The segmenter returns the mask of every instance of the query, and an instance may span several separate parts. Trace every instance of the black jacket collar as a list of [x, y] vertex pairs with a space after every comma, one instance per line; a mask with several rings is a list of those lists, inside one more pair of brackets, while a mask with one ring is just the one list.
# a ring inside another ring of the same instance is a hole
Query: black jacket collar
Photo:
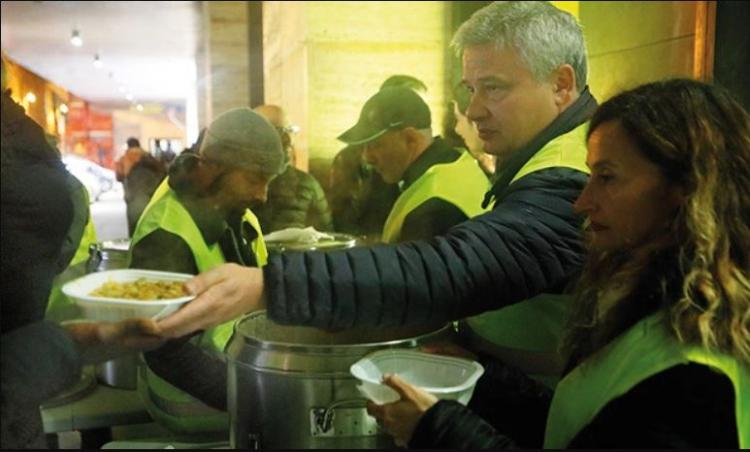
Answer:
[[399, 184], [401, 192], [405, 190], [418, 179], [432, 166], [437, 164], [453, 162], [459, 158], [461, 154], [455, 149], [450, 147], [441, 137], [436, 136], [430, 145], [405, 171]]
[[485, 196], [482, 206], [486, 208], [493, 201], [500, 199], [519, 170], [541, 149], [549, 142], [555, 138], [571, 131], [590, 119], [598, 105], [596, 100], [590, 93], [587, 86], [576, 101], [564, 111], [524, 147], [517, 151], [499, 169], [495, 182], [490, 190]]

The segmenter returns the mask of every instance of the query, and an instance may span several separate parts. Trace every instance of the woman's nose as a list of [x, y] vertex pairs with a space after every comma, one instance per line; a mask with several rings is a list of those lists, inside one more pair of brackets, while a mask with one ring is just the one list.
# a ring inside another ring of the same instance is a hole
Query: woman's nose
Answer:
[[590, 214], [593, 209], [593, 203], [592, 203], [589, 185], [587, 184], [582, 191], [579, 196], [574, 203], [573, 206], [575, 212], [580, 215], [585, 215]]

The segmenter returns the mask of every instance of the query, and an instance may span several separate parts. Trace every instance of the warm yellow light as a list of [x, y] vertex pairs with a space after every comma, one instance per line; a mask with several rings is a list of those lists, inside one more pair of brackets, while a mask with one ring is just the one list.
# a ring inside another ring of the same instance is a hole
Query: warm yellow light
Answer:
[[33, 103], [37, 101], [36, 95], [32, 92], [28, 92], [24, 98], [25, 101], [29, 103]]
[[579, 19], [580, 5], [580, 1], [551, 1], [552, 5], [564, 11], [568, 12], [578, 19]]
[[60, 112], [64, 114], [67, 114], [69, 111], [69, 109], [67, 105], [65, 104], [61, 104], [59, 108]]

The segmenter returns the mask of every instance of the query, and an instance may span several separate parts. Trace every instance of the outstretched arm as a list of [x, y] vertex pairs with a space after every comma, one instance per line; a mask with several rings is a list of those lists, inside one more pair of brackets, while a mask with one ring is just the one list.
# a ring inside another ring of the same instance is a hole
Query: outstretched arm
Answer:
[[580, 231], [581, 218], [574, 214], [572, 205], [586, 182], [587, 176], [575, 170], [555, 168], [532, 173], [513, 184], [513, 190], [500, 201], [493, 211], [460, 224], [444, 235], [428, 241], [409, 242], [394, 246], [379, 245], [326, 252], [285, 253], [271, 258], [263, 270], [224, 265], [196, 277], [187, 285], [190, 291], [200, 295], [174, 315], [160, 322], [160, 327], [173, 337], [211, 326], [254, 310], [267, 308], [270, 318], [280, 323], [313, 326], [323, 328], [343, 328], [367, 325], [387, 326], [444, 321], [461, 318], [505, 306], [560, 287], [577, 274], [583, 261], [583, 249]]

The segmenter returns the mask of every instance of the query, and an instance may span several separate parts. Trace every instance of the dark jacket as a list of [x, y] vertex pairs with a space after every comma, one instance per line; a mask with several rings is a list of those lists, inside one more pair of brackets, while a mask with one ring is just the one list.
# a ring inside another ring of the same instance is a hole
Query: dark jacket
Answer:
[[4, 94], [2, 98], [2, 222], [2, 260], [3, 270], [2, 333], [43, 318], [54, 274], [61, 269], [59, 260], [62, 245], [72, 220], [72, 196], [68, 187], [69, 174], [62, 163], [59, 155], [47, 142], [41, 127], [34, 123], [8, 95]]
[[350, 145], [338, 152], [333, 160], [331, 170], [331, 184], [329, 198], [335, 231], [347, 233], [365, 237], [368, 241], [379, 241], [385, 221], [399, 193], [397, 184], [387, 184], [373, 168], [363, 163], [362, 158], [362, 147]]
[[124, 177], [123, 186], [126, 208], [129, 236], [133, 234], [138, 221], [154, 192], [166, 175], [166, 168], [164, 164], [151, 155], [144, 152], [141, 158], [133, 164], [126, 176]]
[[[580, 234], [580, 217], [574, 214], [572, 205], [586, 182], [586, 174], [570, 169], [554, 168], [533, 173], [517, 181], [490, 213], [473, 218], [428, 241], [408, 242], [396, 246], [380, 245], [327, 252], [287, 253], [271, 257], [264, 270], [269, 316], [277, 322], [326, 328], [343, 328], [362, 325], [388, 326], [425, 323], [462, 318], [526, 299], [538, 293], [558, 290], [579, 271], [584, 256]], [[331, 279], [337, 280], [336, 286], [329, 283]]]
[[428, 241], [407, 242], [396, 246], [381, 245], [326, 252], [287, 253], [271, 257], [264, 271], [269, 318], [280, 323], [315, 326], [321, 328], [344, 328], [365, 325], [391, 326], [455, 320], [506, 306], [545, 292], [558, 293], [581, 268], [584, 252], [580, 230], [582, 218], [574, 212], [573, 205], [588, 178], [585, 173], [565, 167], [552, 167], [533, 172], [510, 184], [513, 175], [549, 141], [573, 130], [588, 119], [596, 107], [596, 102], [586, 88], [580, 98], [511, 158], [507, 168], [490, 191], [496, 202], [492, 211], [471, 219]]
[[2, 213], [2, 254], [2, 288], [0, 326], [2, 333], [1, 385], [2, 392], [0, 398], [2, 431], [0, 442], [1, 448], [45, 448], [39, 405], [78, 379], [80, 375], [80, 358], [69, 336], [59, 327], [43, 319], [54, 275], [59, 269], [62, 244], [72, 222], [72, 196], [68, 188], [69, 173], [65, 169], [56, 150], [50, 147], [41, 128], [23, 113], [23, 109], [4, 92], [0, 114], [2, 125], [1, 153]]
[[313, 176], [290, 165], [287, 169], [269, 184], [267, 201], [263, 205], [253, 209], [259, 221], [264, 234], [291, 227], [303, 228], [310, 225], [319, 231], [333, 231], [333, 224], [331, 214], [325, 194], [320, 184]]

